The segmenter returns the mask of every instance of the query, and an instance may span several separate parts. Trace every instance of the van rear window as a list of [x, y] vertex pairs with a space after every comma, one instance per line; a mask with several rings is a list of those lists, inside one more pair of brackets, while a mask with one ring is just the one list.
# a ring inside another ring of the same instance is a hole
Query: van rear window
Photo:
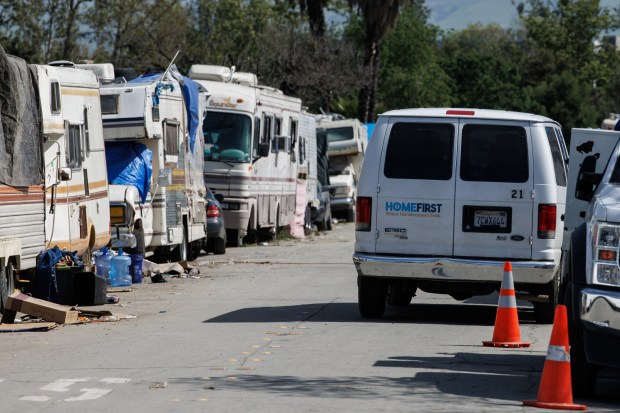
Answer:
[[528, 149], [526, 133], [522, 127], [513, 126], [485, 125], [470, 124], [463, 127], [462, 138], [462, 149], [460, 173], [461, 179], [465, 181], [506, 182], [522, 183], [527, 181], [529, 176]]
[[387, 178], [402, 179], [451, 180], [452, 172], [454, 140], [454, 129], [452, 124], [422, 123], [401, 123], [393, 124], [391, 131], [386, 152], [384, 168], [384, 174]]

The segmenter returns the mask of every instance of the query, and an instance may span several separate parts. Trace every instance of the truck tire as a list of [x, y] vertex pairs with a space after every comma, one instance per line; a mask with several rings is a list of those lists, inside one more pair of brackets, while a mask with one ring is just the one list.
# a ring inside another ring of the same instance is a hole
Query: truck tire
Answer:
[[227, 234], [227, 241], [231, 247], [239, 247], [243, 246], [243, 237], [241, 234], [241, 230], [237, 229], [227, 230], [229, 229], [226, 230]]
[[367, 318], [381, 318], [385, 311], [388, 288], [384, 280], [362, 276], [358, 276], [358, 295], [359, 311], [362, 317]]
[[141, 255], [143, 256], [145, 253], [145, 239], [144, 232], [142, 228], [134, 228], [133, 233], [136, 240], [136, 246], [132, 248], [126, 248], [126, 252], [130, 254]]
[[8, 260], [6, 266], [0, 269], [0, 313], [4, 313], [4, 310], [8, 296], [12, 294], [14, 290], [15, 286], [14, 281], [14, 275], [12, 263]]

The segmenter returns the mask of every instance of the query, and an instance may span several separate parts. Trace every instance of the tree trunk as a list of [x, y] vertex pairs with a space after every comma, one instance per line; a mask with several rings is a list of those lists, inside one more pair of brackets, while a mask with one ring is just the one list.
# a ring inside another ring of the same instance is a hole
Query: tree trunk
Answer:
[[369, 76], [367, 77], [368, 81], [360, 89], [358, 107], [358, 119], [364, 123], [374, 122], [376, 98], [376, 90], [378, 78], [379, 52], [379, 42], [371, 40], [367, 42], [364, 60], [364, 70]]

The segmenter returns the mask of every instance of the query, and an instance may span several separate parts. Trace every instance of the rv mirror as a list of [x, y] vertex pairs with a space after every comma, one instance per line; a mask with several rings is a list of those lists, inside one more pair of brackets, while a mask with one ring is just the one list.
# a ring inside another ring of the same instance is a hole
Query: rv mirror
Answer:
[[72, 172], [71, 168], [60, 168], [58, 171], [58, 181], [64, 182], [72, 179]]
[[595, 191], [602, 178], [602, 173], [595, 173], [598, 154], [594, 155], [590, 155], [584, 158], [583, 162], [580, 167], [577, 179], [575, 193], [575, 198], [588, 202], [592, 199]]
[[158, 178], [158, 182], [157, 180], [158, 185], [164, 187], [173, 185], [172, 184], [172, 170], [170, 169], [160, 169], [159, 171]]
[[268, 142], [266, 143], [259, 143], [259, 157], [266, 157], [270, 154], [269, 153], [270, 146]]

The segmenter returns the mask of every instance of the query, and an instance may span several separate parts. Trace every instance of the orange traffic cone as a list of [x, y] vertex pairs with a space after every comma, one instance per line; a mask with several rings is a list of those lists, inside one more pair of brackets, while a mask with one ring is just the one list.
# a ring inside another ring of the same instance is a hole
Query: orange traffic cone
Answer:
[[512, 272], [512, 266], [510, 262], [505, 262], [503, 278], [501, 286], [499, 299], [492, 341], [483, 341], [483, 346], [500, 347], [509, 347], [513, 348], [522, 347], [529, 347], [531, 343], [527, 342], [521, 342], [516, 300]]
[[523, 401], [523, 405], [537, 407], [552, 409], [569, 410], [586, 410], [587, 406], [583, 405], [573, 404], [571, 381], [570, 361], [568, 331], [567, 314], [566, 306], [557, 304], [554, 319], [554, 323], [539, 389], [536, 401]]

